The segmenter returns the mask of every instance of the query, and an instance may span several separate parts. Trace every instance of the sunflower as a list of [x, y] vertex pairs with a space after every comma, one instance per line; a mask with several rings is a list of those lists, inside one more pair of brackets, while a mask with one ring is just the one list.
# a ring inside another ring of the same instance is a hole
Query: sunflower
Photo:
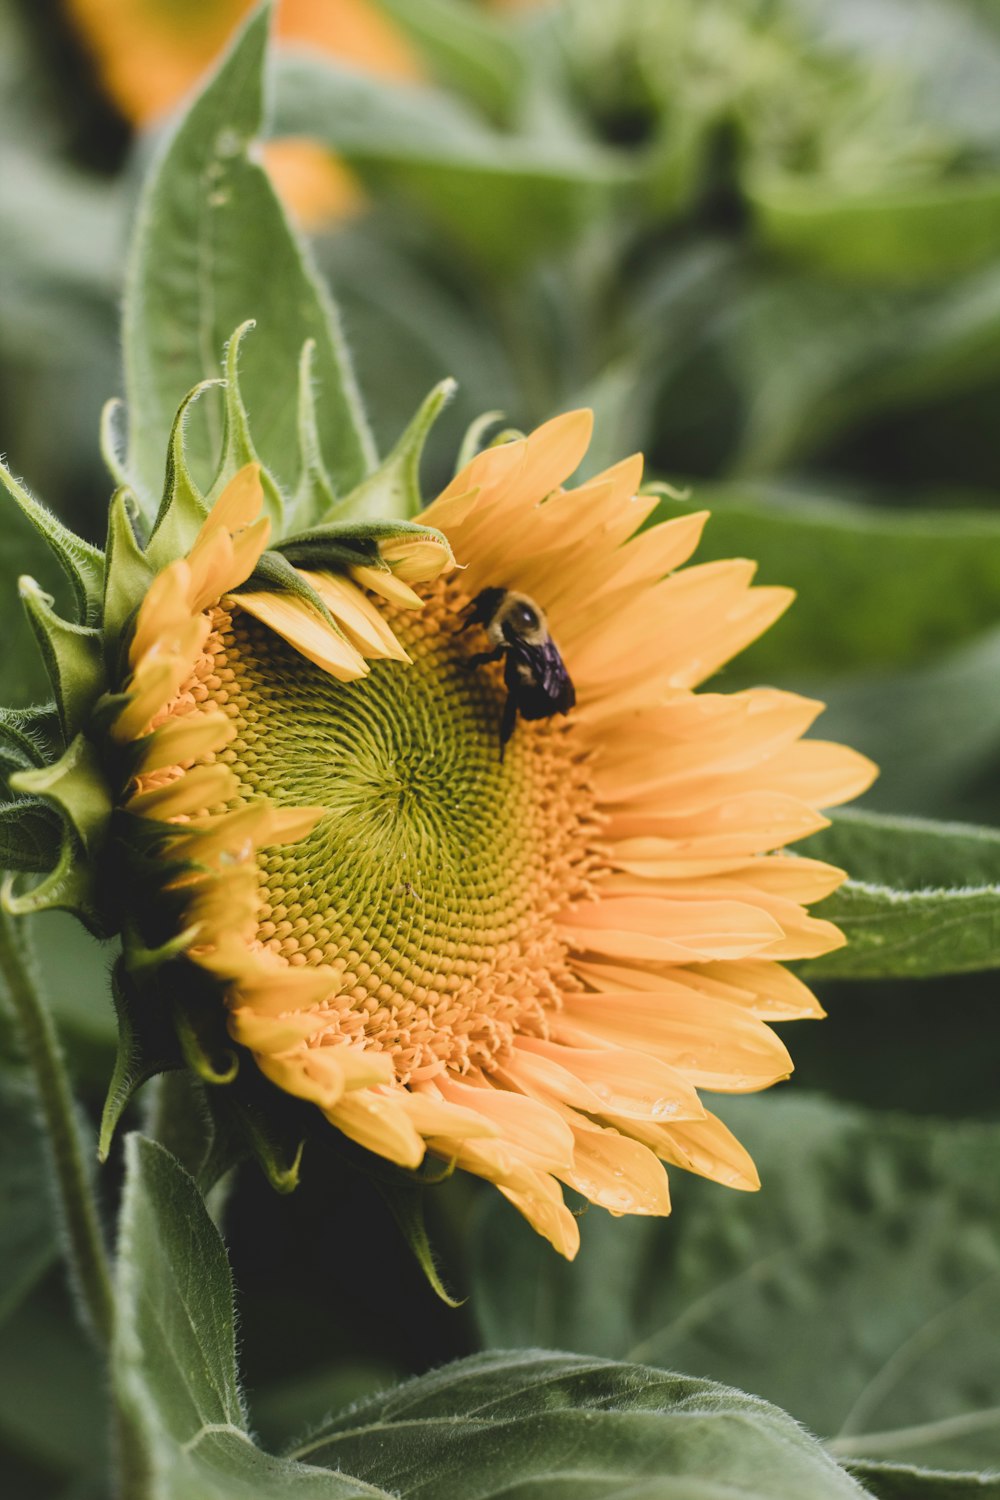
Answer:
[[[766, 1022], [821, 1014], [810, 992], [781, 965], [837, 948], [841, 933], [805, 909], [840, 883], [839, 870], [776, 850], [825, 825], [818, 810], [859, 794], [873, 778], [870, 762], [846, 748], [801, 738], [822, 705], [770, 688], [723, 694], [695, 690], [786, 609], [788, 590], [751, 587], [754, 566], [742, 560], [686, 567], [706, 517], [688, 514], [644, 528], [657, 499], [639, 494], [641, 459], [631, 458], [575, 488], [563, 488], [587, 451], [591, 415], [576, 411], [476, 455], [421, 517], [423, 530], [381, 542], [377, 566], [307, 567], [308, 540], [282, 553], [295, 587], [261, 585], [270, 532], [258, 468], [247, 464], [225, 486], [188, 552], [157, 572], [130, 625], [121, 681], [103, 709], [109, 742], [126, 754], [127, 775], [115, 792], [119, 844], [147, 854], [164, 938], [220, 995], [230, 1036], [284, 1092], [311, 1103], [345, 1136], [401, 1167], [417, 1168], [427, 1152], [490, 1180], [567, 1257], [575, 1254], [579, 1233], [561, 1184], [615, 1213], [668, 1213], [667, 1161], [743, 1189], [758, 1186], [752, 1162], [698, 1093], [759, 1090], [790, 1074], [791, 1059]], [[499, 730], [508, 688], [471, 605], [488, 588], [537, 600], [576, 692], [567, 715], [519, 721], [502, 757]]]
[[[29, 579], [24, 595], [53, 677], [59, 715], [0, 718], [4, 759], [22, 832], [22, 870], [41, 870], [51, 822], [62, 828], [51, 871], [36, 885], [5, 892], [14, 912], [65, 906], [124, 941], [115, 981], [123, 1043], [106, 1113], [104, 1145], [132, 1090], [150, 1073], [187, 1063], [213, 1086], [258, 1079], [248, 1134], [262, 1158], [259, 1091], [404, 1170], [432, 1156], [489, 1180], [568, 1258], [580, 1237], [563, 1185], [615, 1214], [669, 1213], [666, 1162], [746, 1190], [759, 1185], [752, 1162], [700, 1095], [763, 1089], [790, 1074], [791, 1059], [767, 1022], [822, 1014], [810, 992], [782, 966], [840, 946], [840, 931], [805, 909], [837, 887], [842, 872], [781, 848], [825, 825], [819, 810], [861, 793], [875, 769], [853, 750], [803, 737], [822, 705], [766, 687], [724, 694], [697, 689], [788, 606], [788, 590], [752, 587], [753, 564], [740, 560], [686, 566], [707, 517], [684, 513], [648, 526], [658, 498], [640, 493], [640, 457], [567, 488], [589, 445], [591, 414], [578, 410], [478, 452], [417, 520], [366, 520], [416, 470], [423, 438], [448, 391], [435, 391], [381, 471], [332, 507], [328, 483], [300, 486], [295, 525], [249, 447], [202, 497], [184, 462], [184, 419], [198, 388], [176, 420], [163, 505], [149, 536], [139, 535], [125, 491], [114, 497], [105, 554], [66, 533], [2, 472], [7, 490], [50, 541], [79, 587], [84, 623], [62, 621]], [[528, 701], [482, 602], [513, 597], [527, 607], [572, 693]], [[229, 428], [246, 426], [236, 374], [240, 330], [227, 359]]]

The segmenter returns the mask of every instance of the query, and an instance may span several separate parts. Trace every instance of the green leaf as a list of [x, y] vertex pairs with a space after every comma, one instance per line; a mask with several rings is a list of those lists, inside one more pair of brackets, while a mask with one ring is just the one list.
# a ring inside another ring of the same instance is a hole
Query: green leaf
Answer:
[[57, 1243], [49, 1192], [50, 1167], [37, 1121], [37, 1100], [28, 1084], [7, 1072], [0, 1073], [0, 1264], [4, 1269], [0, 1288], [0, 1324], [7, 1319], [49, 1267], [56, 1255]]
[[236, 1365], [232, 1286], [225, 1250], [194, 1183], [168, 1152], [150, 1140], [133, 1134], [126, 1141], [126, 1182], [120, 1223], [117, 1274], [118, 1321], [111, 1365], [123, 1441], [123, 1467], [119, 1491], [135, 1500], [264, 1500], [291, 1495], [300, 1500], [353, 1500], [353, 1496], [389, 1500], [382, 1491], [355, 1480], [264, 1454], [249, 1435]]
[[744, 1500], [823, 1500], [864, 1494], [788, 1416], [756, 1398], [700, 1380], [590, 1358], [531, 1351], [482, 1355], [453, 1364], [364, 1403], [331, 1422], [295, 1450], [296, 1456], [356, 1473], [404, 1500], [530, 1500], [542, 1494], [563, 1500], [685, 1500], [737, 1494]]
[[457, 1363], [367, 1402], [330, 1422], [286, 1459], [269, 1458], [249, 1438], [236, 1368], [230, 1279], [224, 1248], [191, 1179], [162, 1147], [135, 1135], [126, 1145], [127, 1172], [119, 1241], [118, 1304], [120, 1312], [112, 1366], [126, 1461], [122, 1490], [135, 1499], [259, 1500], [292, 1494], [324, 1500], [369, 1496], [376, 1500], [480, 1500], [538, 1493], [609, 1500], [615, 1495], [684, 1500], [734, 1487], [747, 1500], [832, 1500], [864, 1493], [793, 1421], [763, 1401], [699, 1380], [591, 1359], [533, 1353], [484, 1356]]
[[992, 829], [891, 816], [847, 809], [835, 814], [831, 827], [812, 837], [800, 850], [849, 871], [849, 880], [814, 911], [842, 928], [849, 945], [803, 966], [810, 978], [931, 977], [1000, 967], [1000, 832]]
[[995, 174], [950, 178], [846, 192], [821, 179], [757, 175], [743, 183], [759, 234], [766, 245], [823, 272], [846, 278], [897, 285], [906, 281], [958, 275], [993, 259], [1000, 227], [1000, 179]]
[[821, 493], [796, 484], [750, 482], [723, 484], [696, 482], [686, 502], [665, 501], [655, 517], [662, 520], [680, 510], [710, 510], [697, 561], [749, 556], [759, 563], [758, 583], [792, 586], [798, 595], [790, 612], [727, 669], [726, 677], [756, 682], [799, 673], [819, 682], [858, 669], [916, 665], [996, 624], [995, 600], [1000, 594], [1000, 520], [990, 511], [894, 508], [830, 498], [829, 486]]
[[866, 1492], [880, 1500], [1000, 1500], [1000, 1477], [974, 1473], [952, 1473], [922, 1469], [912, 1466], [863, 1461], [844, 1465], [864, 1485]]
[[539, 1342], [638, 1360], [755, 1390], [837, 1444], [838, 1457], [870, 1457], [949, 1469], [1000, 1468], [1000, 1367], [995, 1357], [995, 1330], [1000, 1311], [1000, 1223], [993, 1167], [1000, 1144], [1000, 1124], [958, 1125], [850, 1109], [794, 1092], [784, 1097], [725, 1101], [723, 1116], [755, 1157], [764, 1187], [758, 1195], [731, 1194], [711, 1183], [673, 1172], [674, 1213], [670, 1219], [612, 1218], [592, 1209], [582, 1222], [582, 1250], [573, 1265], [562, 1263], [497, 1200], [491, 1201], [475, 1236], [472, 1305], [487, 1345]]
[[[262, 71], [267, 40], [268, 8], [256, 10], [217, 71], [180, 121], [151, 176], [140, 208], [127, 278], [124, 331], [129, 429], [128, 470], [147, 506], [160, 494], [166, 449], [176, 409], [187, 391], [204, 378], [216, 376], [224, 347], [235, 329], [252, 318], [258, 327], [241, 358], [241, 384], [261, 459], [289, 494], [295, 490], [297, 444], [296, 370], [303, 343], [314, 338], [321, 441], [328, 470], [343, 491], [360, 482], [375, 458], [334, 307], [254, 156], [263, 117]], [[218, 410], [202, 402], [187, 420], [188, 451], [196, 477], [206, 490], [213, 478], [222, 440]]]
[[573, 244], [587, 228], [605, 217], [620, 200], [637, 191], [638, 172], [623, 156], [585, 140], [553, 140], [544, 135], [507, 135], [495, 130], [451, 96], [427, 87], [390, 83], [303, 53], [276, 59], [277, 89], [276, 134], [318, 137], [378, 183], [387, 181], [408, 199], [415, 199], [459, 242], [492, 268], [508, 271], [550, 251]]
[[437, 78], [499, 118], [507, 117], [522, 85], [524, 61], [506, 26], [498, 19], [458, 0], [380, 0], [380, 6], [415, 43], [423, 53]]

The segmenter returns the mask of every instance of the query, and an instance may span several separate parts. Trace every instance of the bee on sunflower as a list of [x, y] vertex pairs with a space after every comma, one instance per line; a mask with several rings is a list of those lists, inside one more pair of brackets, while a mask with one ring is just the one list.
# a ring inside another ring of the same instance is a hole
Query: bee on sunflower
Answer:
[[780, 690], [701, 691], [704, 682], [783, 613], [790, 592], [752, 586], [753, 564], [740, 560], [687, 566], [707, 517], [688, 513], [647, 525], [659, 500], [642, 492], [639, 456], [570, 486], [590, 442], [591, 414], [578, 410], [477, 452], [416, 521], [375, 521], [380, 495], [416, 473], [422, 440], [447, 391], [435, 391], [381, 471], [339, 502], [316, 474], [307, 359], [301, 393], [304, 483], [289, 511], [253, 452], [236, 369], [242, 329], [229, 346], [225, 385], [229, 439], [219, 478], [206, 497], [185, 462], [186, 400], [173, 427], [162, 507], [145, 536], [125, 487], [114, 495], [103, 553], [68, 532], [5, 473], [4, 486], [49, 542], [74, 583], [79, 618], [66, 621], [29, 579], [21, 591], [53, 682], [54, 708], [5, 713], [0, 732], [9, 788], [7, 909], [17, 914], [60, 906], [123, 942], [114, 982], [123, 1042], [105, 1113], [102, 1150], [134, 1088], [156, 1070], [187, 1065], [230, 1102], [277, 1186], [291, 1185], [260, 1123], [285, 1095], [374, 1156], [411, 1170], [430, 1155], [491, 1181], [564, 1256], [574, 1256], [580, 1235], [562, 1185], [616, 1214], [670, 1212], [665, 1162], [747, 1190], [759, 1185], [751, 1160], [700, 1095], [766, 1089], [793, 1066], [769, 1022], [822, 1014], [810, 991], [783, 966], [839, 947], [840, 931], [806, 911], [840, 882], [842, 872], [784, 849], [826, 823], [820, 810], [860, 794], [875, 768], [851, 749], [803, 737], [822, 705]]

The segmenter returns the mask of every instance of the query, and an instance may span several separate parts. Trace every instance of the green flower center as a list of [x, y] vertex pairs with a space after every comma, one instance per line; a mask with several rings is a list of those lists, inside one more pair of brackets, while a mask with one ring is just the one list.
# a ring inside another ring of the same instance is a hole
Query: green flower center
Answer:
[[291, 964], [323, 964], [336, 971], [342, 991], [329, 1002], [332, 1029], [393, 1052], [400, 1080], [488, 1064], [506, 1052], [515, 1031], [545, 1032], [545, 1013], [562, 987], [573, 986], [553, 921], [563, 907], [586, 892], [595, 829], [592, 798], [572, 719], [520, 722], [500, 761], [500, 720], [506, 694], [500, 666], [470, 667], [469, 656], [487, 645], [481, 630], [460, 632], [467, 597], [453, 585], [438, 584], [421, 611], [385, 610], [413, 665], [376, 660], [365, 680], [340, 684], [252, 617], [220, 609], [203, 686], [236, 723], [238, 736], [220, 756], [240, 778], [243, 801], [265, 795], [281, 806], [323, 806], [328, 812], [308, 840], [260, 852], [259, 942]]

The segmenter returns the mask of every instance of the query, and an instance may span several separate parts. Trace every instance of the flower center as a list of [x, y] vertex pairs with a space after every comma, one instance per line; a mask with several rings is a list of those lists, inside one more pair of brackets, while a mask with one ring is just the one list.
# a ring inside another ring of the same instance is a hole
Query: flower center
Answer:
[[574, 987], [553, 919], [568, 903], [586, 893], [596, 826], [586, 767], [571, 718], [519, 723], [500, 761], [500, 722], [506, 694], [500, 665], [470, 666], [469, 657], [488, 646], [481, 629], [461, 631], [468, 599], [454, 583], [429, 587], [423, 611], [385, 609], [394, 630], [413, 666], [376, 660], [365, 680], [338, 683], [248, 614], [218, 609], [202, 677], [209, 699], [224, 707], [237, 725], [237, 738], [220, 755], [239, 777], [244, 801], [264, 794], [281, 806], [319, 805], [329, 810], [308, 840], [260, 852], [259, 942], [291, 964], [324, 964], [336, 971], [342, 991], [329, 1002], [331, 1030], [392, 1052], [401, 1081], [491, 1064], [506, 1052], [516, 1031], [542, 1033], [559, 988]]

